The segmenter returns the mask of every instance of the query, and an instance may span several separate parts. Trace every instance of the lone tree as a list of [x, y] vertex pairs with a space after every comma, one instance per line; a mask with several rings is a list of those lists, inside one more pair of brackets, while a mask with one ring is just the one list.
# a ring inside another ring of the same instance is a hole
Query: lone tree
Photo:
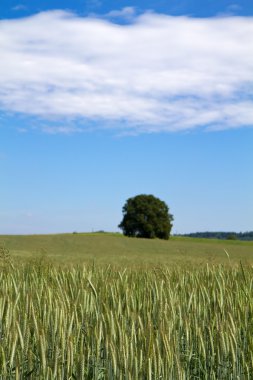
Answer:
[[165, 202], [151, 195], [140, 194], [127, 200], [123, 208], [123, 219], [119, 225], [119, 228], [123, 229], [123, 234], [130, 237], [154, 238], [169, 239], [170, 233], [172, 226], [173, 216], [169, 213], [169, 209]]

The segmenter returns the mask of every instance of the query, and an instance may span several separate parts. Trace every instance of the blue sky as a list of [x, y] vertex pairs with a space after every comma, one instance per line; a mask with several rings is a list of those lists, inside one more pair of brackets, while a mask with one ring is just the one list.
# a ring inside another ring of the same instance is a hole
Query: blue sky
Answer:
[[173, 232], [180, 233], [199, 231], [245, 231], [253, 229], [253, 178], [252, 174], [253, 116], [253, 6], [251, 1], [230, 2], [226, 1], [138, 1], [134, 4], [126, 1], [27, 1], [8, 1], [0, 4], [0, 47], [1, 51], [0, 74], [0, 234], [21, 234], [102, 230], [115, 231], [122, 217], [122, 207], [127, 198], [142, 193], [153, 194], [166, 202], [175, 218]]

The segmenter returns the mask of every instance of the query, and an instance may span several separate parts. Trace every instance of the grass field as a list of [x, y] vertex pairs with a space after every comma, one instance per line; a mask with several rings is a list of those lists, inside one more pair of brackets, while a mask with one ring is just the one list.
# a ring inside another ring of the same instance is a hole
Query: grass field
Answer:
[[192, 264], [196, 265], [207, 264], [228, 264], [229, 261], [224, 249], [229, 253], [230, 259], [230, 263], [237, 264], [241, 261], [245, 264], [253, 264], [253, 242], [227, 241], [204, 239], [172, 237], [169, 241], [126, 238], [119, 234], [101, 233], [94, 234], [69, 234], [47, 235], [15, 236], [0, 236], [0, 245], [6, 246], [10, 251], [11, 255], [16, 262], [43, 258], [59, 264], [90, 264], [94, 262], [97, 265], [112, 265], [121, 267], [143, 267], [163, 265]]
[[137, 239], [129, 239], [116, 234], [65, 234], [38, 236], [0, 236], [0, 246], [6, 246], [0, 253], [0, 379], [79, 380], [180, 380], [197, 379], [216, 380], [252, 379], [253, 367], [253, 271], [251, 264], [253, 260], [253, 242], [222, 241], [182, 238], [173, 238], [168, 241]]

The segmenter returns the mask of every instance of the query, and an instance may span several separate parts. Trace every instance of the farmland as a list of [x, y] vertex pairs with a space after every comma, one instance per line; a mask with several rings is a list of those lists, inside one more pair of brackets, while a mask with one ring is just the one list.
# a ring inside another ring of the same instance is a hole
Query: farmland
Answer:
[[64, 234], [17, 236], [0, 236], [0, 246], [6, 246], [9, 250], [15, 262], [24, 262], [38, 260], [50, 261], [58, 265], [89, 264], [95, 263], [97, 265], [112, 265], [121, 269], [125, 267], [151, 267], [159, 265], [193, 265], [218, 264], [228, 264], [228, 259], [224, 249], [229, 253], [230, 260], [233, 264], [237, 264], [241, 261], [244, 263], [253, 264], [253, 242], [246, 242], [223, 240], [172, 237], [169, 241], [142, 239], [136, 239], [124, 237], [120, 234], [106, 233], [82, 233], [78, 234]]
[[62, 235], [20, 236], [0, 236], [0, 245], [7, 247], [1, 250], [0, 295], [0, 379], [130, 379], [134, 380], [215, 379], [250, 379], [253, 371], [253, 342], [252, 333], [253, 303], [252, 282], [253, 243], [182, 238], [173, 238], [169, 241], [129, 239], [117, 234], [66, 234]]

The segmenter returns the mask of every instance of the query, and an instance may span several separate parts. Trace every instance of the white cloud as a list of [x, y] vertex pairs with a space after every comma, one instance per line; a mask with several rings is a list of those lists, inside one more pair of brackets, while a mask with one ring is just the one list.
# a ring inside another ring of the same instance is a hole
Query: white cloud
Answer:
[[111, 18], [119, 18], [128, 19], [126, 20], [132, 19], [135, 15], [136, 14], [135, 9], [134, 7], [125, 7], [120, 10], [113, 10], [107, 13], [106, 16], [106, 17]]
[[117, 126], [123, 130], [135, 133], [184, 130], [204, 126], [210, 129], [236, 128], [244, 126], [253, 126], [253, 18], [234, 17], [203, 19], [184, 17], [174, 17], [149, 13], [137, 17], [128, 25], [120, 25], [104, 20], [89, 17], [84, 18], [62, 11], [51, 11], [22, 19], [0, 21], [0, 106], [3, 110], [39, 117], [45, 121], [51, 119], [59, 121], [59, 127], [66, 134], [62, 122], [66, 120], [85, 120], [84, 125], [95, 121], [101, 124]]

